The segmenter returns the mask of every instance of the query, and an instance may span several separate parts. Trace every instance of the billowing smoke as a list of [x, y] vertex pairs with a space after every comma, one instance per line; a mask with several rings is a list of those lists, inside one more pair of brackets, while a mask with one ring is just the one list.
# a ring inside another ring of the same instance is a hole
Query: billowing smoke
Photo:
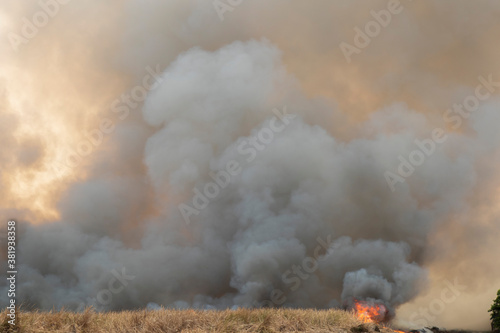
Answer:
[[[457, 303], [462, 310], [475, 303], [485, 309], [500, 272], [494, 257], [498, 250], [500, 181], [495, 168], [500, 161], [500, 135], [498, 47], [493, 38], [500, 6], [494, 1], [473, 5], [465, 1], [402, 3], [404, 10], [348, 63], [338, 45], [343, 41], [354, 45], [355, 28], [373, 19], [369, 11], [387, 8], [385, 1], [334, 4], [330, 1], [260, 1], [244, 2], [221, 15], [211, 1], [129, 2], [121, 6], [88, 2], [66, 3], [36, 37], [12, 52], [11, 45], [4, 45], [0, 123], [3, 148], [0, 152], [2, 193], [0, 217], [19, 221], [17, 300], [29, 308], [78, 310], [90, 305], [102, 310], [167, 307], [220, 308], [274, 306], [327, 308], [351, 306], [354, 300], [367, 300], [386, 305], [392, 316], [402, 304], [428, 305], [417, 297], [431, 291], [440, 294], [440, 282], [460, 278], [466, 292], [485, 296]], [[29, 16], [36, 12], [38, 4], [32, 0], [32, 6], [3, 5], [6, 12]], [[483, 327], [488, 323], [486, 310], [473, 325]], [[13, 19], [5, 30], [16, 31], [20, 22]], [[471, 106], [478, 91], [487, 96]], [[3, 277], [0, 290], [3, 296], [8, 288]], [[455, 104], [464, 104], [461, 111], [452, 111]], [[2, 259], [2, 275], [7, 263]]]

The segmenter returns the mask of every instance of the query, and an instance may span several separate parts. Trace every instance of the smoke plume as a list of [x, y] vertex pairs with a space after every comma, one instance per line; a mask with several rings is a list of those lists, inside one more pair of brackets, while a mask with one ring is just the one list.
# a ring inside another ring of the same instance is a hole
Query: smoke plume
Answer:
[[[354, 45], [355, 29], [374, 19], [371, 12], [388, 8], [384, 1], [245, 1], [220, 14], [212, 1], [130, 1], [115, 3], [76, 0], [59, 5], [55, 16], [15, 52], [9, 37], [2, 40], [0, 56], [0, 217], [18, 221], [18, 265], [17, 300], [29, 308], [78, 310], [88, 305], [103, 310], [167, 307], [221, 308], [273, 306], [322, 308], [350, 306], [354, 300], [368, 300], [383, 304], [404, 323], [439, 296], [445, 282], [459, 279], [463, 294], [428, 323], [487, 329], [489, 304], [499, 284], [500, 180], [497, 170], [500, 160], [498, 38], [500, 6], [496, 1], [401, 1], [402, 11], [348, 63], [339, 45], [344, 42]], [[2, 35], [20, 34], [24, 20], [42, 9], [37, 1], [1, 4]], [[478, 92], [487, 96], [469, 113], [467, 103]], [[7, 271], [6, 250], [2, 247], [2, 274]], [[6, 278], [0, 279], [0, 294], [7, 295]], [[465, 112], [453, 111], [454, 104], [466, 104]], [[422, 163], [411, 163], [422, 156]]]

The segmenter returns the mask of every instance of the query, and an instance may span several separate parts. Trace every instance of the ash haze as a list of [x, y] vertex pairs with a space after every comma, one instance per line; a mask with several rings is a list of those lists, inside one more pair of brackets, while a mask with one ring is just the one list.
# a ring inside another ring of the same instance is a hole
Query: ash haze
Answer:
[[[384, 303], [399, 322], [489, 330], [488, 310], [500, 282], [500, 174], [500, 47], [498, 43], [500, 6], [499, 1], [401, 1], [396, 13], [364, 47], [356, 47], [357, 33], [382, 10], [388, 10], [390, 1], [350, 1], [250, 0], [222, 9], [209, 0], [145, 1], [61, 1], [50, 20], [28, 39], [21, 36], [24, 25], [50, 1], [25, 1], [0, 4], [0, 217], [4, 224], [11, 218], [19, 222], [17, 301], [44, 310], [96, 305], [103, 310], [135, 309], [150, 306], [212, 308], [265, 306], [280, 291], [279, 306], [316, 308], [345, 307], [356, 298]], [[229, 162], [236, 162], [240, 169], [208, 204], [194, 207], [195, 198]], [[123, 269], [128, 277], [109, 300], [95, 304], [96, 298]], [[6, 246], [1, 246], [0, 306], [7, 306]], [[266, 143], [252, 141], [273, 125], [280, 127]], [[400, 166], [411, 157], [425, 156], [420, 166]], [[428, 154], [416, 153], [416, 140], [427, 143]], [[147, 95], [130, 98], [144, 86], [150, 88]], [[346, 58], [345, 44], [357, 49]], [[479, 91], [478, 105], [459, 105], [472, 102]], [[78, 149], [86, 152], [79, 159], [74, 156]]]

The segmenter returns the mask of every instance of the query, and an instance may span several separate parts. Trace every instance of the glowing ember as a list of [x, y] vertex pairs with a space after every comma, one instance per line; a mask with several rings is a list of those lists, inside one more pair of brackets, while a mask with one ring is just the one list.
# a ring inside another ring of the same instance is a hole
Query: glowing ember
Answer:
[[366, 302], [354, 300], [354, 308], [356, 312], [356, 315], [358, 319], [365, 323], [371, 323], [380, 322], [385, 319], [387, 313], [387, 309], [384, 305], [380, 304], [370, 304]]

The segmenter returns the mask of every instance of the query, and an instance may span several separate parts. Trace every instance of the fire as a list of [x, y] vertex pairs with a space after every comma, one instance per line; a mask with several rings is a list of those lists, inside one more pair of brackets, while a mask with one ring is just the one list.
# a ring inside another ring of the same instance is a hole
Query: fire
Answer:
[[383, 321], [385, 318], [387, 313], [387, 309], [384, 305], [380, 304], [371, 304], [366, 302], [355, 300], [354, 305], [355, 312], [358, 319], [365, 323], [374, 323]]
[[[365, 323], [379, 323], [385, 321], [387, 316], [388, 310], [383, 304], [373, 304], [369, 302], [363, 301], [354, 300], [354, 306], [355, 314], [359, 320]], [[391, 330], [398, 333], [406, 333], [405, 331], [392, 329]], [[382, 326], [386, 329], [388, 327]]]

